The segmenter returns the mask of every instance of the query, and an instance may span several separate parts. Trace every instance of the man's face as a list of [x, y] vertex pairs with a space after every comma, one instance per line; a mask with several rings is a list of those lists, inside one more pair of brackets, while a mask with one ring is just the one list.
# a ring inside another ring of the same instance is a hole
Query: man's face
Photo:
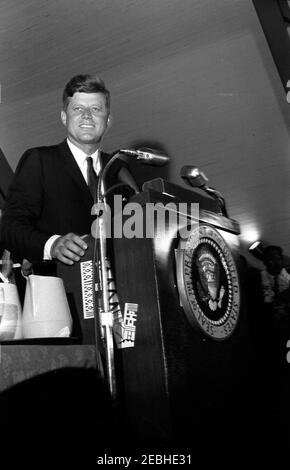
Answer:
[[277, 252], [273, 252], [267, 256], [264, 260], [264, 264], [265, 264], [269, 273], [273, 275], [278, 275], [281, 271], [283, 267], [283, 260], [282, 256], [278, 253]]
[[105, 94], [99, 93], [90, 93], [76, 92], [69, 100], [66, 110], [62, 110], [61, 117], [63, 123], [67, 130], [68, 138], [77, 146], [86, 152], [89, 148], [96, 149], [99, 145], [108, 125], [109, 111], [107, 107]]

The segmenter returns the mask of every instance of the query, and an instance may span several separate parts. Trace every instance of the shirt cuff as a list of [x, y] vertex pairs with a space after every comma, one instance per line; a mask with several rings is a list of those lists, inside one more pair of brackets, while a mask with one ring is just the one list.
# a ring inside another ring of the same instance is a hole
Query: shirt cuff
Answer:
[[59, 235], [53, 235], [47, 240], [44, 247], [43, 260], [52, 260], [51, 253], [51, 248], [55, 240], [61, 236]]

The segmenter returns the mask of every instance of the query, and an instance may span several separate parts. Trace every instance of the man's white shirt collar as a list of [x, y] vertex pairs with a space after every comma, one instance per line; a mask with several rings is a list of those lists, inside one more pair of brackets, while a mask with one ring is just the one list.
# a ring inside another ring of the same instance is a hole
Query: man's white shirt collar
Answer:
[[[85, 179], [86, 181], [87, 179], [87, 164], [86, 159], [88, 155], [80, 149], [67, 138], [67, 143], [80, 169]], [[98, 149], [92, 154], [90, 154], [93, 160], [93, 166], [95, 170], [97, 175], [99, 174], [101, 168], [100, 167], [100, 160], [99, 156], [100, 154], [100, 150]]]

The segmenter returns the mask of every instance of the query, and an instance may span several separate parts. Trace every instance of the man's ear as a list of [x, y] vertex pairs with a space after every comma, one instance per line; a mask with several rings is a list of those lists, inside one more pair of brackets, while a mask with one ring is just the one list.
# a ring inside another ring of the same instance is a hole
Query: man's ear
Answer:
[[61, 120], [63, 125], [66, 126], [67, 116], [66, 117], [66, 113], [63, 109], [61, 112]]
[[110, 113], [109, 116], [107, 118], [107, 127], [110, 127], [112, 124], [112, 116]]

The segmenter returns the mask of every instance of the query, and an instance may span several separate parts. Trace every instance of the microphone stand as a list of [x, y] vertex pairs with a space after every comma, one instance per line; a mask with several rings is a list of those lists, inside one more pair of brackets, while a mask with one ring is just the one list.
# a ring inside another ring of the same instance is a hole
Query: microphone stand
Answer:
[[200, 187], [209, 194], [213, 196], [218, 202], [223, 216], [228, 217], [228, 214], [226, 206], [225, 200], [221, 193], [213, 188], [212, 187], [204, 186], [205, 187]]
[[[107, 255], [106, 232], [106, 208], [107, 210], [106, 194], [102, 192], [102, 188], [105, 177], [109, 169], [122, 153], [126, 155], [136, 157], [136, 160], [152, 165], [162, 166], [167, 163], [168, 157], [160, 154], [148, 148], [144, 148], [136, 151], [127, 149], [119, 149], [113, 152], [110, 159], [101, 171], [98, 181], [96, 198], [97, 206], [97, 223], [98, 233], [93, 258], [94, 266], [97, 266], [100, 278], [98, 294], [98, 309], [99, 323], [101, 327], [101, 336], [104, 343], [105, 351], [105, 358], [107, 378], [110, 392], [112, 399], [115, 400], [117, 395], [116, 384], [116, 377], [114, 357], [113, 324], [113, 315], [110, 309], [108, 286]], [[95, 314], [96, 326], [98, 322]]]
[[114, 355], [113, 326], [113, 315], [110, 310], [108, 286], [107, 246], [106, 219], [106, 214], [107, 204], [105, 194], [102, 193], [103, 182], [108, 170], [114, 162], [119, 156], [120, 151], [117, 150], [110, 155], [112, 155], [110, 160], [101, 171], [98, 181], [96, 198], [97, 206], [97, 225], [98, 231], [93, 260], [94, 266], [97, 266], [97, 270], [99, 274], [99, 297], [97, 306], [100, 326], [101, 324], [101, 337], [104, 343], [106, 371], [110, 395], [114, 402], [117, 395], [115, 366]]

